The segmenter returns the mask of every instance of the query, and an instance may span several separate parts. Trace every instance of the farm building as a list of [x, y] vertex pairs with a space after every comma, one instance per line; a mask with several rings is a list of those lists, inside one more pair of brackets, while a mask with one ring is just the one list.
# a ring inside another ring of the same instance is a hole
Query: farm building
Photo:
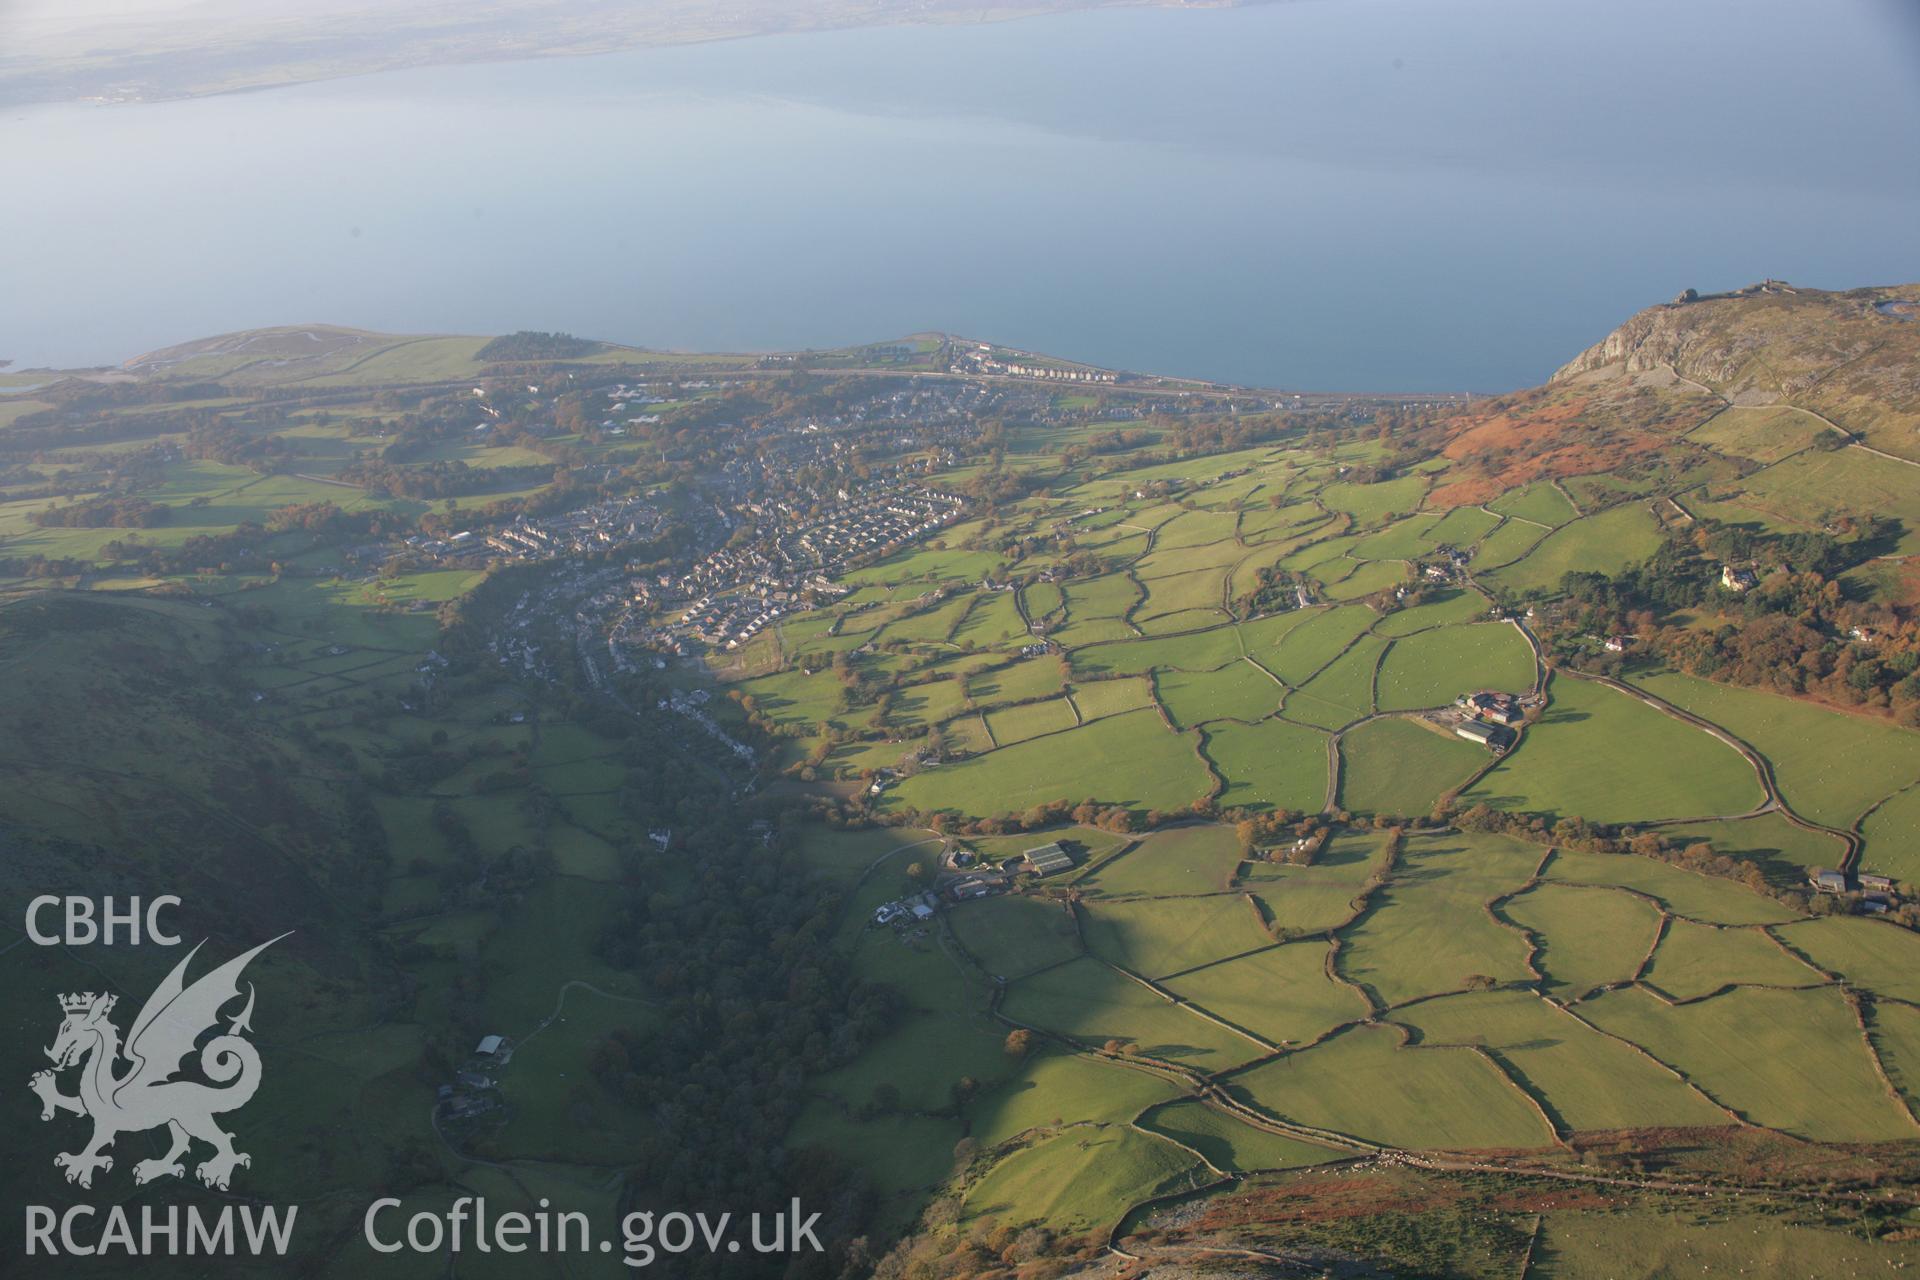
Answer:
[[1457, 736], [1484, 746], [1493, 751], [1504, 751], [1514, 740], [1514, 733], [1504, 726], [1468, 719], [1456, 725], [1454, 731]]
[[1524, 718], [1524, 712], [1516, 696], [1497, 691], [1482, 691], [1462, 696], [1456, 700], [1456, 705], [1477, 715], [1485, 717], [1499, 724], [1511, 725], [1520, 723]]
[[1057, 841], [1026, 851], [1023, 855], [1029, 867], [1036, 876], [1046, 876], [1070, 869], [1073, 861]]
[[1818, 892], [1838, 894], [1846, 892], [1849, 888], [1848, 879], [1844, 872], [1830, 870], [1821, 872], [1810, 878], [1810, 883]]

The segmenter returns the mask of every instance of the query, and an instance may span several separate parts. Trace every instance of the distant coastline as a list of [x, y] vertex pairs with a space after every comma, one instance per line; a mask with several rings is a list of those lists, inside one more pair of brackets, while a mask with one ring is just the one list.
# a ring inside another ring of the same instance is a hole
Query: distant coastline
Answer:
[[558, 6], [527, 0], [500, 0], [480, 8], [393, 14], [373, 25], [342, 29], [353, 16], [322, 13], [303, 19], [147, 21], [8, 32], [0, 18], [0, 106], [60, 103], [141, 104], [261, 90], [424, 67], [604, 54], [644, 48], [880, 26], [989, 23], [1101, 8], [1227, 9], [1268, 0], [1005, 0], [984, 6], [956, 0], [864, 4], [854, 0], [824, 0], [805, 13], [779, 0], [746, 0], [719, 13], [689, 1], [610, 7], [580, 0]]

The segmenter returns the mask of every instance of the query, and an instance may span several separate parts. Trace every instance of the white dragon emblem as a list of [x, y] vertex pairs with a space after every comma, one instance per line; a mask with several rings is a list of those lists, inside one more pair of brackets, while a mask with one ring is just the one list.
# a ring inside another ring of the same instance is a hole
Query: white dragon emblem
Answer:
[[[123, 1048], [118, 1028], [109, 1020], [118, 998], [108, 994], [83, 993], [61, 996], [64, 1018], [53, 1046], [45, 1051], [55, 1067], [35, 1074], [28, 1085], [43, 1101], [42, 1121], [64, 1112], [91, 1117], [95, 1127], [90, 1141], [79, 1151], [53, 1157], [69, 1181], [90, 1188], [95, 1170], [111, 1170], [114, 1161], [105, 1153], [118, 1135], [167, 1126], [171, 1147], [162, 1157], [138, 1161], [133, 1171], [136, 1184], [185, 1173], [181, 1159], [195, 1138], [214, 1147], [214, 1154], [197, 1165], [196, 1176], [209, 1187], [225, 1191], [237, 1166], [251, 1166], [251, 1157], [234, 1149], [231, 1135], [215, 1124], [214, 1115], [235, 1110], [251, 1100], [259, 1085], [261, 1069], [258, 1052], [242, 1033], [249, 1031], [255, 996], [249, 982], [245, 1009], [198, 1050], [199, 1070], [213, 1085], [175, 1077], [203, 1034], [218, 1027], [221, 1009], [239, 996], [240, 972], [277, 937], [241, 955], [186, 986], [183, 975], [200, 946], [196, 945], [150, 996], [135, 1019]], [[78, 1095], [59, 1093], [56, 1073], [80, 1066]], [[117, 1075], [115, 1066], [123, 1059], [132, 1065]]]

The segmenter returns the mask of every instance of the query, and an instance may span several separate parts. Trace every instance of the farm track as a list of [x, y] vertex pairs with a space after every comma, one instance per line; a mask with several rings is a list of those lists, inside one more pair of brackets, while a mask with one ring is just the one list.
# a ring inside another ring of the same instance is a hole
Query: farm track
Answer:
[[[1895, 455], [1867, 445], [1855, 438], [1855, 434], [1818, 411], [1790, 401], [1780, 400], [1771, 405], [1751, 407], [1783, 407], [1797, 410], [1814, 418], [1847, 440], [1847, 446], [1888, 461], [1920, 468], [1920, 461]], [[1682, 375], [1671, 365], [1667, 365], [1668, 370], [1679, 380], [1718, 400], [1727, 408], [1738, 407], [1722, 393]], [[1850, 360], [1823, 372], [1814, 385], [1854, 360]], [[1864, 359], [1871, 349], [1853, 359]]]
[[1688, 819], [1666, 819], [1644, 823], [1650, 826], [1669, 825], [1678, 821], [1738, 820], [1775, 812], [1805, 830], [1834, 837], [1842, 842], [1846, 850], [1839, 869], [1850, 874], [1857, 870], [1865, 841], [1857, 831], [1834, 828], [1816, 823], [1798, 814], [1781, 795], [1771, 762], [1755, 748], [1727, 730], [1649, 692], [1613, 678], [1558, 668], [1560, 672], [1577, 679], [1590, 681], [1628, 695], [1679, 721], [1700, 729], [1737, 751], [1753, 768], [1765, 796], [1765, 803], [1744, 813]]
[[1797, 813], [1780, 793], [1771, 762], [1755, 748], [1726, 729], [1649, 692], [1611, 677], [1581, 672], [1568, 667], [1549, 667], [1537, 638], [1521, 619], [1512, 620], [1534, 652], [1537, 670], [1536, 693], [1544, 692], [1546, 678], [1549, 672], [1599, 684], [1636, 699], [1670, 717], [1701, 730], [1738, 752], [1753, 769], [1764, 794], [1762, 804], [1742, 813], [1650, 820], [1638, 825], [1665, 826], [1708, 821], [1735, 821], [1775, 812], [1802, 829], [1833, 837], [1841, 841], [1846, 850], [1839, 869], [1850, 874], [1857, 870], [1865, 842], [1857, 827], [1890, 796], [1868, 809], [1855, 824], [1855, 829], [1843, 830], [1816, 823]]

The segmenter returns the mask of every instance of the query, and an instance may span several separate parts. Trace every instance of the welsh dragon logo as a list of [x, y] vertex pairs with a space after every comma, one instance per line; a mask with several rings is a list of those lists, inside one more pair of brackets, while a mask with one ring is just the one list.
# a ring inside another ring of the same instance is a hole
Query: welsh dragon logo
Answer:
[[[198, 1050], [199, 1071], [211, 1084], [176, 1077], [204, 1034], [218, 1029], [222, 1008], [240, 996], [240, 973], [275, 937], [186, 985], [185, 972], [202, 944], [196, 945], [147, 999], [123, 1043], [111, 1017], [118, 997], [88, 992], [60, 997], [64, 1018], [53, 1045], [45, 1051], [55, 1068], [34, 1074], [28, 1087], [43, 1101], [42, 1121], [64, 1112], [90, 1117], [95, 1125], [91, 1139], [80, 1151], [53, 1157], [69, 1181], [90, 1188], [95, 1172], [111, 1170], [114, 1161], [106, 1152], [118, 1135], [166, 1126], [171, 1146], [162, 1157], [138, 1161], [132, 1170], [136, 1185], [186, 1173], [182, 1158], [197, 1139], [215, 1150], [195, 1168], [196, 1177], [210, 1188], [226, 1190], [237, 1167], [251, 1165], [251, 1156], [234, 1150], [233, 1136], [220, 1128], [213, 1117], [242, 1107], [255, 1095], [262, 1068], [257, 1050], [244, 1036], [250, 1029], [255, 997], [249, 982], [244, 1009]], [[58, 1092], [57, 1073], [79, 1067], [78, 1094], [70, 1096]]]

